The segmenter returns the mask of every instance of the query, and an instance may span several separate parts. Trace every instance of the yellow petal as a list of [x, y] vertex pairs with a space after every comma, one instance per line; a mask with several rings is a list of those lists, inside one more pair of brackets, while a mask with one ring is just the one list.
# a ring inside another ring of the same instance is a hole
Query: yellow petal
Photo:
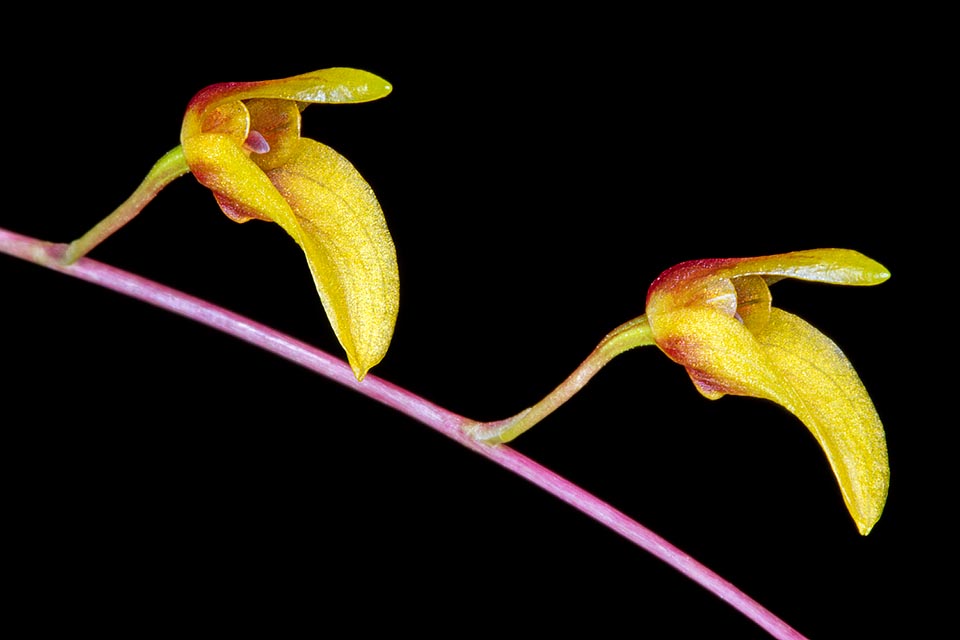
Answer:
[[290, 207], [263, 171], [248, 156], [232, 136], [215, 133], [202, 133], [183, 140], [182, 147], [187, 163], [198, 181], [213, 191], [224, 212], [233, 219], [241, 222], [253, 218], [273, 221], [285, 227], [295, 227], [295, 217]]
[[800, 318], [772, 307], [765, 327], [756, 337], [742, 324], [719, 310], [708, 307], [690, 307], [662, 315], [651, 325], [657, 345], [672, 359], [685, 366], [698, 389], [705, 397], [716, 399], [725, 394], [744, 395], [772, 400], [795, 414], [814, 435], [826, 455], [840, 487], [845, 502], [861, 533], [866, 536], [878, 520], [885, 504], [889, 481], [889, 471], [883, 427], [867, 392], [846, 357], [832, 341]]
[[733, 277], [745, 275], [760, 275], [792, 278], [826, 283], [850, 285], [873, 285], [881, 283], [889, 278], [889, 272], [884, 266], [856, 251], [845, 249], [815, 249], [751, 258], [727, 259], [719, 261], [723, 266], [715, 269], [714, 274], [721, 277]]
[[230, 96], [231, 100], [245, 100], [253, 98], [270, 98], [312, 103], [355, 103], [371, 101], [384, 97], [392, 91], [391, 85], [383, 79], [367, 71], [349, 68], [330, 68], [281, 79], [236, 84]]
[[389, 94], [393, 88], [385, 80], [369, 72], [347, 68], [331, 68], [282, 79], [251, 82], [237, 82], [221, 83], [205, 87], [191, 99], [184, 117], [181, 132], [181, 142], [201, 132], [204, 119], [210, 110], [225, 102], [246, 100], [254, 98], [271, 98], [310, 103], [357, 103], [379, 99]]
[[846, 357], [832, 341], [800, 318], [774, 307], [766, 327], [757, 337], [769, 361], [792, 386], [794, 400], [788, 395], [773, 399], [784, 405], [800, 419], [814, 435], [825, 452], [838, 482], [845, 502], [861, 533], [866, 536], [878, 520], [885, 504], [889, 482], [889, 471], [884, 430], [873, 404], [858, 376]]
[[290, 205], [295, 214], [293, 221], [280, 222], [300, 244], [305, 253], [326, 313], [358, 379], [362, 379], [367, 370], [383, 358], [391, 339], [398, 310], [399, 288], [395, 249], [379, 204], [371, 188], [347, 160], [327, 146], [309, 139], [300, 139], [299, 153], [289, 162], [268, 172], [269, 178]]
[[789, 394], [778, 371], [769, 364], [761, 347], [745, 325], [721, 310], [707, 306], [691, 306], [648, 318], [656, 345], [673, 360], [685, 367], [700, 392], [709, 399], [716, 399], [725, 394], [741, 395], [773, 399], [780, 398]]

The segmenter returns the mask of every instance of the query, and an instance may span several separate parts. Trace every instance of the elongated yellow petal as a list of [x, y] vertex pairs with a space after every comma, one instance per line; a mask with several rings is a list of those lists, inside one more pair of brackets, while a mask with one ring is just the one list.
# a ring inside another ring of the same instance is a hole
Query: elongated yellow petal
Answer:
[[270, 98], [281, 99], [312, 103], [355, 103], [371, 101], [384, 97], [392, 91], [392, 87], [387, 81], [372, 73], [357, 69], [340, 67], [324, 69], [282, 79], [264, 81], [253, 87], [243, 89], [238, 95], [234, 95], [231, 99]]
[[873, 285], [881, 283], [890, 277], [889, 271], [881, 264], [856, 251], [845, 249], [814, 249], [760, 257], [722, 260], [723, 267], [716, 269], [714, 275], [722, 277], [733, 277], [745, 275], [761, 275], [792, 278], [826, 283], [850, 285]]
[[787, 312], [774, 308], [765, 329], [756, 336], [768, 360], [792, 386], [792, 394], [773, 399], [784, 405], [800, 419], [814, 435], [825, 452], [839, 484], [845, 502], [861, 533], [866, 536], [878, 520], [885, 504], [889, 483], [889, 470], [884, 430], [870, 397], [848, 359], [832, 341], [803, 320]]
[[348, 161], [330, 148], [314, 140], [300, 139], [299, 153], [284, 164], [266, 173], [295, 213], [293, 221], [276, 220], [299, 242], [305, 253], [321, 299], [332, 326], [347, 354], [358, 380], [384, 356], [391, 339], [398, 310], [399, 288], [395, 248], [378, 201], [369, 185]]
[[662, 309], [668, 310], [682, 305], [703, 304], [730, 306], [731, 302], [722, 300], [723, 280], [752, 275], [763, 276], [769, 284], [783, 278], [793, 278], [826, 283], [863, 286], [879, 284], [890, 278], [889, 271], [881, 264], [855, 251], [844, 249], [816, 249], [774, 255], [748, 258], [728, 258], [693, 260], [681, 263], [661, 273], [651, 285], [647, 294], [647, 312], [655, 314]]
[[863, 536], [870, 531], [882, 513], [889, 483], [889, 471], [883, 427], [867, 392], [846, 357], [832, 341], [800, 318], [773, 307], [763, 328], [756, 336], [738, 321], [711, 307], [690, 307], [659, 316], [653, 328], [656, 343], [666, 354], [685, 367], [699, 391], [707, 398], [716, 399], [725, 394], [744, 395], [772, 400], [792, 412], [807, 426], [826, 454], [850, 513]]
[[193, 97], [187, 108], [181, 131], [181, 142], [188, 138], [201, 132], [203, 121], [210, 110], [225, 102], [246, 100], [254, 98], [271, 98], [310, 103], [356, 103], [380, 99], [392, 91], [391, 85], [383, 79], [369, 72], [347, 68], [330, 68], [281, 79], [251, 82], [235, 82], [215, 84], [204, 88]]
[[[261, 168], [257, 166], [231, 136], [215, 133], [207, 133], [194, 136], [183, 141], [182, 146], [186, 160], [193, 174], [200, 183], [212, 190], [225, 213], [236, 221], [242, 222], [252, 218], [274, 221], [285, 227], [296, 228], [295, 217], [292, 210]], [[299, 242], [299, 236], [293, 236]]]

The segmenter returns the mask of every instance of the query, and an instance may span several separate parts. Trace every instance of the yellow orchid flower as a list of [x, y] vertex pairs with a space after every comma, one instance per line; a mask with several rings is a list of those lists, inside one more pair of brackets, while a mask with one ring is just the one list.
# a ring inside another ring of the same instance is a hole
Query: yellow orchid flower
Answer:
[[398, 309], [398, 273], [395, 249], [378, 202], [371, 188], [347, 160], [318, 141], [300, 137], [300, 111], [308, 104], [362, 102], [384, 97], [392, 90], [389, 84], [371, 73], [339, 67], [279, 80], [244, 83], [226, 83], [207, 87], [190, 101], [181, 131], [181, 144], [188, 167], [198, 180], [213, 191], [223, 211], [236, 222], [257, 218], [278, 223], [303, 249], [325, 311], [358, 379], [383, 358], [391, 339]]
[[695, 260], [679, 264], [662, 273], [648, 289], [645, 314], [613, 330], [567, 380], [536, 405], [500, 422], [470, 424], [466, 430], [475, 438], [491, 443], [508, 442], [534, 425], [568, 399], [615, 356], [635, 347], [653, 344], [686, 369], [698, 390], [710, 400], [729, 394], [765, 398], [784, 406], [807, 426], [826, 454], [848, 509], [862, 534], [868, 534], [881, 515], [888, 491], [889, 470], [884, 429], [868, 393], [847, 358], [832, 341], [800, 318], [772, 306], [769, 285], [784, 278], [848, 285], [876, 285], [890, 278], [885, 267], [857, 252], [843, 249], [822, 249], [751, 258]]
[[769, 285], [783, 278], [849, 285], [876, 285], [889, 278], [889, 272], [880, 264], [856, 252], [839, 249], [823, 249], [744, 259], [697, 260], [680, 264], [661, 274], [648, 290], [646, 313], [654, 343], [669, 357], [685, 367], [700, 393], [713, 400], [727, 394], [767, 398], [785, 407], [805, 424], [824, 450], [841, 489], [843, 498], [861, 533], [867, 535], [880, 516], [887, 496], [889, 473], [884, 430], [873, 403], [848, 359], [830, 339], [795, 315], [771, 306]]
[[298, 243], [304, 252], [325, 312], [358, 380], [383, 358], [391, 340], [398, 310], [398, 269], [394, 245], [378, 201], [369, 185], [346, 159], [322, 143], [300, 136], [301, 111], [311, 103], [353, 103], [370, 101], [389, 95], [392, 86], [374, 74], [354, 69], [332, 68], [277, 80], [215, 84], [202, 89], [189, 103], [182, 123], [180, 144], [158, 161], [136, 192], [110, 216], [66, 249], [62, 262], [71, 264], [132, 218], [169, 182], [189, 171], [212, 192], [224, 213], [238, 223], [256, 219], [276, 222]]

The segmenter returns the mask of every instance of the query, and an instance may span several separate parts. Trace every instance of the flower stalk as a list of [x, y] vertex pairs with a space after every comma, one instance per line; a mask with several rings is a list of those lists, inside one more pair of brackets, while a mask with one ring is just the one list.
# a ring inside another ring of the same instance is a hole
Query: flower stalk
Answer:
[[137, 188], [121, 205], [82, 236], [69, 244], [63, 253], [61, 260], [63, 264], [69, 265], [87, 254], [94, 248], [131, 220], [165, 187], [177, 178], [189, 172], [189, 167], [186, 162], [181, 146], [177, 146], [163, 156], [157, 161]]
[[641, 316], [619, 326], [608, 334], [582, 363], [555, 389], [536, 404], [507, 419], [491, 422], [475, 422], [464, 427], [472, 437], [489, 444], [496, 444], [509, 442], [537, 424], [572, 397], [607, 364], [616, 356], [636, 347], [654, 344], [646, 316]]

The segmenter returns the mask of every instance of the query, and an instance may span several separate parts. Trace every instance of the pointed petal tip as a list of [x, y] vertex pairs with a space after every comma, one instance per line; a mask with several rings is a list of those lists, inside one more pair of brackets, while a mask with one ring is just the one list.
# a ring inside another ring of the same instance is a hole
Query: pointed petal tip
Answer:
[[[323, 85], [327, 85], [327, 89], [324, 93], [324, 99], [315, 101], [324, 102], [366, 102], [380, 99], [391, 93], [393, 89], [392, 84], [378, 75], [365, 70], [349, 67], [336, 67], [308, 73], [294, 78], [313, 78], [317, 80]], [[312, 102], [310, 98], [306, 96], [302, 98]]]
[[769, 269], [769, 274], [834, 284], [860, 286], [870, 286], [882, 283], [890, 278], [890, 271], [880, 263], [855, 250], [836, 248], [826, 248], [798, 251], [777, 255], [745, 260], [744, 264], [748, 269], [752, 266], [759, 266]]
[[859, 514], [854, 514], [854, 519], [859, 532], [864, 537], [871, 533], [871, 532], [879, 520], [882, 514], [884, 504], [882, 502], [881, 505], [870, 514], [861, 513]]
[[350, 361], [351, 368], [358, 383], [362, 383], [370, 368], [357, 365]]
[[883, 513], [886, 503], [889, 484], [889, 470], [885, 473], [881, 474], [880, 482], [881, 486], [878, 491], [873, 497], [872, 500], [868, 499], [867, 503], [856, 510], [850, 506], [850, 511], [857, 526], [859, 533], [863, 536], [870, 534], [874, 527], [880, 519]]
[[891, 273], [885, 266], [874, 260], [862, 254], [858, 254], [862, 257], [861, 269], [862, 267], [864, 276], [868, 280], [867, 284], [878, 284], [886, 281], [891, 277]]
[[831, 267], [838, 277], [836, 281], [838, 284], [865, 285], [869, 286], [882, 283], [889, 279], [891, 275], [890, 271], [882, 264], [855, 250], [824, 250], [825, 254], [831, 254], [836, 261]]
[[346, 358], [357, 382], [362, 383], [369, 371], [381, 361], [385, 355], [386, 349], [384, 348], [376, 357], [369, 353], [358, 353], [354, 348], [348, 349], [345, 346], [346, 354]]

